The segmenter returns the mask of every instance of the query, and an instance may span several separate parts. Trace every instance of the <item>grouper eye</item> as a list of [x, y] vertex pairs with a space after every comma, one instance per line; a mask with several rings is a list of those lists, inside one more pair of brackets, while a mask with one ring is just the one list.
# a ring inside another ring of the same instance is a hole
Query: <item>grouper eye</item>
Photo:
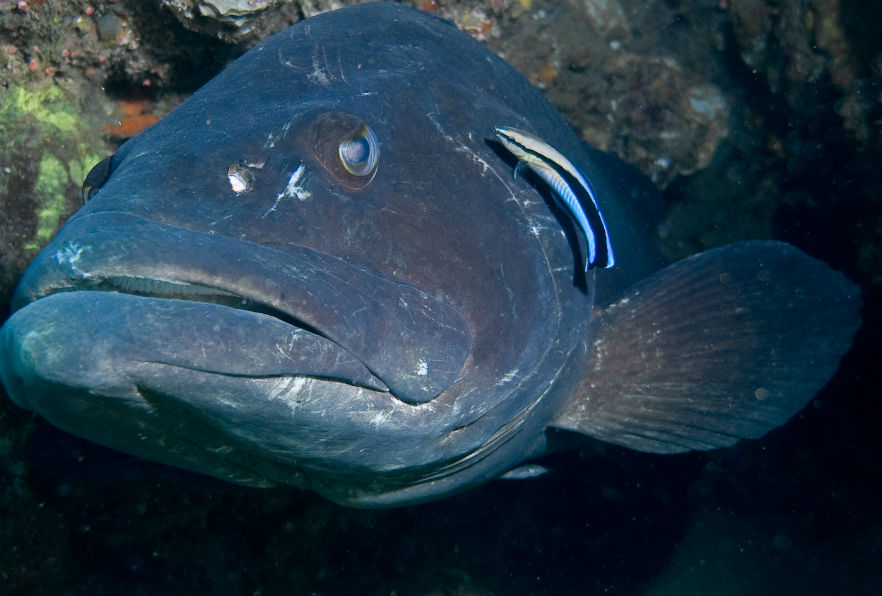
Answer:
[[379, 164], [380, 146], [378, 138], [368, 125], [355, 115], [344, 112], [333, 111], [320, 114], [309, 126], [308, 141], [319, 163], [341, 185], [352, 190], [358, 190], [368, 185], [376, 173]]
[[339, 146], [339, 157], [344, 168], [350, 173], [357, 176], [367, 176], [373, 173], [378, 161], [379, 153], [379, 143], [373, 132], [365, 124], [357, 135], [342, 141]]

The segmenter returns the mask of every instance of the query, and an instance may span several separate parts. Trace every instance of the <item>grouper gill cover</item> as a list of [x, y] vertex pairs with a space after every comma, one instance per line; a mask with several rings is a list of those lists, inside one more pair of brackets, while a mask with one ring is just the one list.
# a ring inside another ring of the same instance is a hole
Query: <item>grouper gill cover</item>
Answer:
[[635, 216], [640, 202], [658, 200], [651, 185], [633, 169], [582, 144], [538, 91], [504, 61], [446, 21], [401, 5], [368, 4], [319, 15], [285, 30], [248, 52], [154, 126], [124, 144], [86, 178], [87, 202], [30, 265], [14, 295], [13, 314], [0, 331], [0, 374], [11, 399], [68, 432], [146, 458], [252, 486], [292, 485], [312, 489], [342, 504], [381, 507], [436, 499], [503, 475], [546, 451], [552, 427], [656, 454], [715, 448], [763, 435], [796, 414], [834, 374], [859, 324], [860, 293], [844, 276], [787, 244], [755, 240], [715, 249], [664, 267], [652, 246], [652, 224]]

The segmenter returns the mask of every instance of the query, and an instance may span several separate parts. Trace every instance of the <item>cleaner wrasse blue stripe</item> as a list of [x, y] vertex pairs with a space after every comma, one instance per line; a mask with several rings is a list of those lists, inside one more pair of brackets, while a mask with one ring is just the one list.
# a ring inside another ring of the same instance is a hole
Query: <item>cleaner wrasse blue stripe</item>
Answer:
[[[588, 253], [585, 270], [593, 266], [608, 268], [613, 266], [615, 261], [607, 227], [599, 208], [594, 191], [586, 179], [566, 157], [553, 147], [535, 135], [515, 128], [498, 126], [495, 130], [503, 146], [547, 183], [572, 214], [585, 236], [588, 246]], [[603, 245], [603, 253], [598, 257], [597, 244]], [[585, 205], [589, 206], [590, 212], [586, 213], [584, 209]]]

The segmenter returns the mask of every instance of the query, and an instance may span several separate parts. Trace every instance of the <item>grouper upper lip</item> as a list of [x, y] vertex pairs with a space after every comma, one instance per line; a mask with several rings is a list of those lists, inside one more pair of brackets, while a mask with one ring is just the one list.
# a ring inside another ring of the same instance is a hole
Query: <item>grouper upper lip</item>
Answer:
[[[467, 319], [455, 308], [410, 285], [381, 276], [374, 271], [306, 247], [288, 246], [283, 250], [238, 239], [199, 232], [157, 222], [126, 213], [100, 212], [71, 219], [48, 247], [38, 255], [22, 279], [12, 303], [15, 310], [51, 294], [81, 290], [112, 290], [127, 292], [126, 287], [141, 286], [135, 293], [151, 295], [150, 287], [179, 287], [187, 299], [209, 303], [208, 292], [242, 298], [270, 312], [284, 313], [285, 322], [326, 338], [359, 360], [383, 384], [368, 383], [376, 389], [385, 385], [393, 395], [408, 403], [423, 403], [434, 399], [457, 378], [471, 349], [471, 335]], [[321, 369], [304, 374], [331, 376]]]

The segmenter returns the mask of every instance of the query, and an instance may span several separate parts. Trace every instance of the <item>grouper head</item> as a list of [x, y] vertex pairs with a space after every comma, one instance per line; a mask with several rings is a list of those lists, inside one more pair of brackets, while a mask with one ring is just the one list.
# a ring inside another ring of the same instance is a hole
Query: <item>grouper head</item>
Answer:
[[[437, 498], [498, 476], [544, 448], [544, 429], [553, 423], [627, 445], [629, 439], [583, 425], [574, 395], [590, 391], [590, 360], [602, 361], [603, 334], [591, 322], [597, 294], [651, 269], [614, 194], [600, 192], [615, 185], [540, 93], [503, 61], [447, 22], [405, 7], [379, 4], [341, 10], [301, 22], [251, 50], [154, 126], [127, 142], [87, 178], [87, 201], [32, 263], [14, 296], [14, 314], [2, 330], [2, 379], [13, 400], [67, 431], [126, 452], [252, 486], [287, 484], [312, 488], [344, 504], [383, 506]], [[518, 159], [497, 140], [497, 126], [527, 132], [575, 163], [593, 184], [616, 250], [618, 271], [582, 267], [587, 249], [577, 225], [539, 176], [511, 175]], [[724, 436], [756, 436], [790, 417], [832, 373], [855, 325], [854, 300], [850, 300], [843, 331], [810, 388], [753, 426]], [[707, 448], [726, 443], [709, 440], [682, 448]], [[837, 295], [855, 290], [837, 277]]]
[[533, 425], [532, 441], [560, 404], [548, 394], [586, 325], [592, 291], [573, 289], [579, 263], [558, 218], [532, 186], [514, 177], [495, 140], [494, 125], [510, 123], [572, 150], [579, 145], [551, 107], [512, 68], [445, 21], [404, 8], [378, 5], [316, 17], [277, 35], [248, 53], [153, 127], [129, 141], [90, 178], [92, 197], [31, 265], [16, 294], [13, 308], [21, 309], [5, 335], [19, 361], [6, 376], [15, 400], [65, 429], [117, 448], [246, 483], [289, 482], [305, 474], [312, 485], [380, 473], [393, 484], [496, 464], [484, 460]]

